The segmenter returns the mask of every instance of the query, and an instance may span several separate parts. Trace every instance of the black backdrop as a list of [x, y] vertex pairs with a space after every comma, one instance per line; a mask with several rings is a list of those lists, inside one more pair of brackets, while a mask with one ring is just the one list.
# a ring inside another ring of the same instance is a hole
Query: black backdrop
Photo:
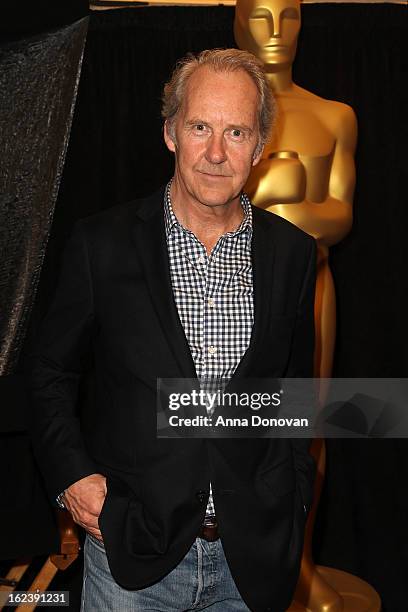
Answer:
[[[322, 96], [348, 102], [357, 112], [360, 133], [357, 160], [358, 179], [353, 230], [343, 243], [333, 248], [331, 257], [338, 297], [338, 337], [334, 374], [338, 376], [408, 376], [407, 321], [408, 304], [407, 245], [407, 202], [403, 170], [407, 167], [405, 114], [408, 106], [405, 89], [407, 47], [406, 9], [401, 5], [306, 5], [302, 7], [303, 23], [294, 73], [296, 82]], [[149, 7], [92, 14], [70, 143], [45, 264], [25, 350], [29, 350], [38, 321], [48, 304], [55, 282], [61, 249], [74, 220], [121, 202], [150, 192], [172, 175], [172, 159], [162, 143], [160, 113], [161, 88], [177, 58], [189, 52], [217, 46], [235, 46], [232, 33], [233, 9], [225, 7]], [[407, 445], [406, 441], [355, 441], [329, 440], [327, 476], [316, 529], [315, 550], [317, 562], [348, 570], [371, 582], [380, 593], [386, 612], [408, 611], [408, 540]]]

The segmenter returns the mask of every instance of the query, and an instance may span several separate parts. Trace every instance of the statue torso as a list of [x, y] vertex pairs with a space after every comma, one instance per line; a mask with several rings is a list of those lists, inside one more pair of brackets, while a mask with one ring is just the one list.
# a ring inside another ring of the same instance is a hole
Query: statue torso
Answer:
[[306, 199], [315, 202], [323, 202], [327, 197], [331, 166], [336, 142], [335, 130], [336, 118], [338, 111], [338, 103], [325, 100], [297, 87], [291, 94], [277, 94], [278, 116], [274, 136], [271, 141], [266, 144], [262, 160], [267, 160], [272, 153], [287, 150], [296, 152], [306, 171]]

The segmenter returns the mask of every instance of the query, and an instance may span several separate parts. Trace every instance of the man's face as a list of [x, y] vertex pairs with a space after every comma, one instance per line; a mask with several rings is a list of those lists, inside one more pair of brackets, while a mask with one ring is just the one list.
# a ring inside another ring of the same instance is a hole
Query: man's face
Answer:
[[168, 147], [176, 156], [175, 178], [173, 184], [181, 205], [198, 204], [214, 207], [224, 205], [237, 199], [249, 175], [252, 166], [258, 162], [262, 151], [255, 152], [259, 139], [257, 112], [258, 92], [254, 83], [247, 73], [241, 70], [229, 73], [218, 73], [204, 66], [197, 69], [190, 78], [187, 85], [183, 104], [175, 120], [174, 137], [170, 136], [168, 122], [165, 126], [165, 141]]
[[264, 63], [272, 68], [285, 68], [291, 65], [295, 57], [297, 40], [300, 27], [300, 7], [299, 0], [237, 0], [234, 29], [236, 42], [240, 48], [248, 50], [261, 59]]

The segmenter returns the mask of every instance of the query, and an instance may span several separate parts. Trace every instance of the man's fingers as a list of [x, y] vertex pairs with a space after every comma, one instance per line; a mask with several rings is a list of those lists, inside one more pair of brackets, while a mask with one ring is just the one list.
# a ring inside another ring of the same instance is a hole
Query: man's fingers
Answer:
[[71, 495], [66, 494], [64, 497], [64, 502], [68, 510], [72, 513], [82, 514], [86, 513], [91, 515], [95, 517], [98, 517], [101, 511], [103, 504], [105, 500], [105, 496], [101, 495], [96, 498], [89, 499], [85, 501], [82, 499], [77, 499]]
[[91, 528], [85, 530], [91, 535], [96, 538], [103, 544], [103, 540], [102, 535], [100, 531], [95, 529], [89, 529]]
[[75, 522], [87, 532], [98, 539], [102, 541], [103, 540], [101, 532], [98, 526], [90, 525], [89, 523], [83, 522], [80, 520], [75, 520], [75, 518], [74, 517]]
[[89, 507], [75, 506], [70, 506], [66, 505], [67, 510], [73, 515], [82, 516], [92, 517], [94, 521], [97, 521], [98, 517], [99, 517], [102, 506], [99, 510], [91, 509]]
[[77, 512], [74, 508], [72, 512], [71, 512], [74, 522], [85, 528], [86, 530], [91, 529], [89, 528], [99, 530], [98, 517], [87, 512]]

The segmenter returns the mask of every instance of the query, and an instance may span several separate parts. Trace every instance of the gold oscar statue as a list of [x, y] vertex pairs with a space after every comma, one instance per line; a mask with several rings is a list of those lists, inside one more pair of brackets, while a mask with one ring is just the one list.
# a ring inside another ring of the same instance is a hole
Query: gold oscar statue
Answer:
[[[357, 136], [357, 125], [353, 110], [345, 104], [324, 99], [296, 85], [292, 79], [292, 68], [301, 21], [299, 0], [237, 0], [234, 27], [235, 37], [238, 47], [249, 50], [264, 62], [271, 87], [275, 95], [277, 106], [277, 123], [270, 140], [266, 145], [260, 163], [253, 169], [245, 189], [255, 204], [287, 219], [314, 237], [318, 246], [317, 278], [315, 306], [316, 339], [315, 362], [315, 376], [319, 378], [331, 377], [336, 329], [336, 305], [334, 284], [328, 261], [329, 247], [343, 239], [352, 226], [352, 204], [355, 181], [354, 155]], [[367, 583], [342, 571], [314, 565], [312, 557], [312, 534], [325, 468], [325, 448], [322, 440], [314, 440], [312, 450], [317, 460], [318, 472], [316, 482], [314, 503], [307, 522], [300, 577], [291, 611], [334, 612], [357, 610], [361, 612], [378, 612], [382, 607], [377, 593]], [[320, 399], [324, 398], [325, 388], [320, 388]]]

